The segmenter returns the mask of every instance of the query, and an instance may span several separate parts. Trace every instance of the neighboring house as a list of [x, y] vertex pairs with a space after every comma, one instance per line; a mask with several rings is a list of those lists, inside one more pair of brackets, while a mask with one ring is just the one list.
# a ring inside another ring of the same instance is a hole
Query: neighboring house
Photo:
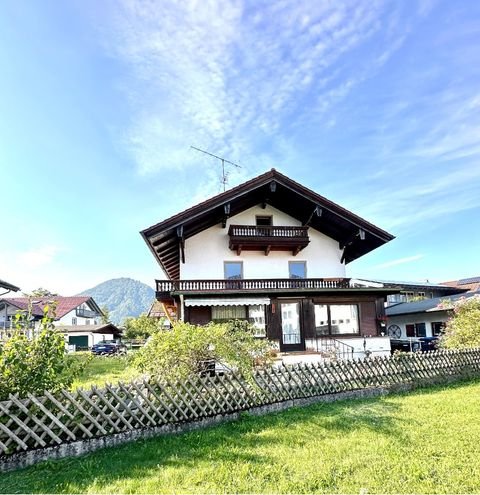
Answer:
[[448, 286], [464, 290], [471, 291], [480, 291], [480, 278], [478, 275], [477, 277], [473, 277], [452, 281], [443, 282], [442, 284]]
[[0, 296], [3, 295], [7, 294], [9, 292], [16, 292], [20, 290], [21, 289], [5, 281], [0, 279], [0, 289], [4, 289], [7, 291], [2, 294], [0, 294]]
[[156, 319], [163, 320], [165, 326], [171, 326], [174, 322], [176, 318], [176, 310], [175, 305], [170, 305], [165, 302], [155, 300], [152, 304], [147, 314], [148, 317]]
[[173, 216], [140, 232], [168, 279], [156, 281], [156, 299], [172, 311], [171, 317], [196, 324], [233, 319], [248, 319], [255, 326], [258, 337], [267, 337], [276, 342], [281, 352], [320, 351], [334, 343], [337, 349], [353, 349], [358, 357], [367, 351], [389, 353], [389, 338], [384, 337], [384, 303], [387, 295], [399, 291], [354, 282], [346, 277], [345, 265], [393, 239], [392, 235], [273, 169], [271, 171]]
[[480, 294], [480, 291], [470, 292], [444, 297], [422, 300], [409, 303], [404, 303], [386, 308], [386, 312], [388, 320], [388, 334], [393, 338], [401, 340], [410, 340], [414, 342], [423, 337], [435, 337], [440, 335], [444, 327], [446, 321], [449, 319], [451, 310], [455, 302], [463, 298], [469, 298]]
[[[93, 299], [88, 296], [75, 296], [69, 297], [53, 296], [51, 297], [30, 298], [25, 297], [7, 298], [0, 299], [0, 331], [4, 332], [10, 329], [12, 325], [12, 319], [17, 312], [30, 313], [30, 328], [33, 333], [39, 328], [44, 312], [44, 308], [47, 304], [56, 303], [54, 325], [66, 332], [69, 344], [75, 344], [80, 347], [89, 347], [100, 340], [118, 338], [119, 330], [113, 325], [101, 325], [102, 311]], [[79, 327], [84, 329], [83, 333], [79, 334]], [[102, 330], [99, 334], [98, 330]]]
[[387, 297], [387, 306], [414, 301], [422, 299], [429, 299], [457, 294], [465, 292], [467, 289], [453, 286], [449, 286], [445, 283], [440, 284], [436, 284], [428, 282], [412, 282], [385, 280], [361, 279], [367, 283], [371, 283], [380, 284], [381, 287], [395, 289], [400, 292], [393, 294], [389, 294]]

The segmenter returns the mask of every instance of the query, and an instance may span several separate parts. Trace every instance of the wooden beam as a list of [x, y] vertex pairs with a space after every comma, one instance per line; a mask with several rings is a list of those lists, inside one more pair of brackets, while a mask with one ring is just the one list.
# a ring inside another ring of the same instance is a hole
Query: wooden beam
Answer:
[[271, 245], [267, 245], [267, 246], [265, 250], [265, 256], [268, 256], [270, 252], [271, 249]]
[[231, 207], [230, 203], [226, 203], [224, 206], [224, 216], [222, 220], [222, 228], [225, 228], [227, 223], [227, 219], [228, 219], [230, 215]]
[[238, 256], [241, 254], [242, 249], [242, 245], [240, 243], [237, 247], [236, 252]]
[[304, 224], [304, 226], [308, 226], [310, 223], [314, 215], [318, 217], [321, 217], [322, 215], [322, 210], [319, 205], [316, 205], [309, 217]]
[[344, 250], [347, 246], [351, 245], [358, 237], [360, 240], [365, 240], [365, 230], [361, 229], [358, 230], [358, 231], [351, 234], [349, 238], [348, 238], [342, 242], [339, 243], [339, 248]]
[[177, 236], [180, 242], [180, 247], [181, 261], [184, 265], [185, 261], [185, 244], [184, 229], [183, 225], [181, 225], [177, 227]]

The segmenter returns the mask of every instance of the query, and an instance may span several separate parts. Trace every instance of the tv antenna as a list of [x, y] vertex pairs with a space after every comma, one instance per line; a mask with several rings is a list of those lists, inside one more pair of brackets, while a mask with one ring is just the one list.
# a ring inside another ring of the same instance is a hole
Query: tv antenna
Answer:
[[238, 168], [242, 168], [241, 166], [224, 158], [211, 153], [193, 146], [191, 146], [191, 148], [200, 152], [204, 153], [222, 161], [222, 177], [221, 181], [223, 185], [223, 190], [225, 193], [228, 177], [228, 172], [225, 172], [225, 163], [231, 164], [232, 165]]

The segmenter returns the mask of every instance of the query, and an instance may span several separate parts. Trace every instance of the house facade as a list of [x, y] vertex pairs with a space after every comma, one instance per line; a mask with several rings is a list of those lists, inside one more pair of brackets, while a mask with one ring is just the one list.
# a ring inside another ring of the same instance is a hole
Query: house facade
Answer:
[[380, 287], [395, 289], [397, 293], [387, 295], [386, 306], [390, 306], [403, 303], [407, 303], [425, 299], [430, 299], [449, 296], [465, 292], [469, 289], [451, 285], [450, 287], [447, 283], [435, 284], [428, 281], [422, 282], [416, 282], [370, 279], [363, 279], [357, 283], [363, 282], [367, 284], [374, 284]]
[[480, 297], [480, 290], [449, 296], [423, 300], [395, 305], [387, 308], [386, 312], [388, 319], [388, 334], [394, 338], [400, 340], [407, 341], [414, 346], [422, 338], [436, 337], [440, 336], [448, 319], [450, 318], [454, 303], [464, 298], [476, 297]]
[[102, 340], [117, 338], [120, 332], [116, 327], [110, 324], [101, 324], [103, 313], [92, 297], [88, 296], [75, 296], [69, 297], [53, 296], [36, 298], [18, 297], [0, 299], [0, 338], [7, 336], [11, 333], [14, 317], [19, 311], [29, 315], [28, 332], [33, 335], [40, 327], [45, 305], [55, 303], [55, 316], [53, 324], [66, 333], [67, 342], [80, 348], [87, 348]]
[[165, 312], [175, 318], [195, 324], [246, 318], [255, 326], [257, 336], [271, 338], [282, 352], [320, 352], [331, 346], [353, 355], [369, 352], [389, 353], [389, 341], [386, 336], [384, 305], [386, 296], [395, 290], [359, 284], [346, 277], [346, 264], [393, 239], [391, 235], [273, 169], [266, 173], [144, 230], [141, 234], [165, 273], [166, 279], [156, 281], [156, 295]]

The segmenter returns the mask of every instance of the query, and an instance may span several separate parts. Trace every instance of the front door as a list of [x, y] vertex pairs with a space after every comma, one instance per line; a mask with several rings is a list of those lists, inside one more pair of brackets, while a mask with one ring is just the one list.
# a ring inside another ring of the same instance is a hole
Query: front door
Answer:
[[301, 324], [301, 301], [295, 301], [291, 302], [280, 302], [281, 330], [280, 349], [282, 352], [301, 351], [305, 350], [305, 341]]

